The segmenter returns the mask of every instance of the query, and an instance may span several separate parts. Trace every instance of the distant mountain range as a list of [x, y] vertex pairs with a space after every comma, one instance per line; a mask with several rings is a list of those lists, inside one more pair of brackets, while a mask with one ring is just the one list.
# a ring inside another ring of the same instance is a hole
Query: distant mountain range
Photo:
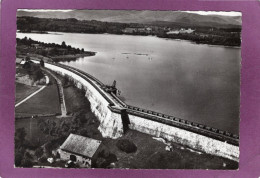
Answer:
[[190, 13], [182, 11], [137, 11], [131, 10], [133, 11], [127, 10], [128, 11], [120, 10], [74, 10], [65, 12], [59, 11], [48, 11], [44, 12], [40, 11], [18, 11], [16, 16], [29, 16], [43, 18], [52, 18], [63, 19], [74, 18], [80, 20], [94, 20], [106, 22], [134, 23], [151, 24], [161, 24], [170, 25], [171, 23], [175, 23], [194, 26], [212, 26], [216, 27], [221, 26], [230, 26], [232, 27], [237, 26], [237, 27], [241, 26], [241, 16], [234, 16], [212, 15], [201, 15], [193, 13]]

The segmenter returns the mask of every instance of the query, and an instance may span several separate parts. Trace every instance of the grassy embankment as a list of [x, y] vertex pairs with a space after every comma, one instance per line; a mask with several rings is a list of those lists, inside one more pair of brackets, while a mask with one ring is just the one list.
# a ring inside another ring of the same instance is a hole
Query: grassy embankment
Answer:
[[109, 150], [117, 156], [118, 160], [119, 161], [115, 163], [117, 168], [148, 169], [238, 169], [238, 163], [234, 161], [227, 159], [203, 153], [197, 152], [186, 147], [177, 144], [171, 143], [173, 147], [173, 151], [170, 152], [165, 150], [165, 144], [153, 139], [152, 136], [138, 132], [139, 131], [129, 130], [121, 139], [127, 139], [133, 142], [137, 147], [137, 151], [133, 153], [128, 153], [123, 152], [117, 148], [116, 144], [119, 139], [114, 140], [110, 139], [104, 139], [102, 144], [106, 145]]

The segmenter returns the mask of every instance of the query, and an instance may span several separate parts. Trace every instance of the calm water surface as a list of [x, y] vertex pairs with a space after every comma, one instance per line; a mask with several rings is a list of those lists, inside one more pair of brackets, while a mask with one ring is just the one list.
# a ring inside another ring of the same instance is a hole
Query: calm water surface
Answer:
[[72, 66], [87, 72], [106, 84], [112, 84], [113, 80], [117, 80], [117, 86], [126, 103], [143, 108], [149, 109], [168, 114], [181, 118], [211, 126], [238, 134], [239, 128], [240, 64], [241, 59], [240, 48], [231, 48], [218, 46], [200, 45], [185, 41], [171, 40], [148, 36], [135, 36], [103, 34], [78, 34], [74, 33], [42, 34], [33, 34], [17, 33], [17, 38], [22, 38], [26, 36], [38, 41], [61, 44], [64, 41], [71, 46], [97, 52], [96, 56], [81, 58], [76, 61], [66, 62], [61, 63]]

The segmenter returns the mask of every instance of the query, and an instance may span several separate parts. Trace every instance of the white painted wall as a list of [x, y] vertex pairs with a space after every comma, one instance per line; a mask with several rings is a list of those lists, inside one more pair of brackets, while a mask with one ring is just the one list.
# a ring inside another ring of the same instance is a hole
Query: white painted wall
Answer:
[[[161, 123], [153, 121], [140, 117], [129, 114], [130, 128], [131, 129], [135, 130], [158, 137], [164, 138], [170, 141], [176, 142], [190, 147], [196, 149], [203, 151], [210, 154], [220, 156], [231, 159], [237, 161], [239, 160], [239, 147], [220, 141], [198, 134]], [[91, 108], [92, 112], [96, 115], [100, 122], [99, 129], [103, 137], [116, 138], [123, 136], [123, 126], [122, 122], [121, 115], [113, 112], [108, 108], [108, 101], [87, 81], [81, 77], [67, 70], [57, 66], [50, 64], [45, 63], [45, 67], [49, 69], [60, 73], [63, 75], [67, 75], [74, 79], [74, 81], [77, 81], [77, 87], [80, 88], [82, 84], [86, 89], [86, 96], [91, 104]]]
[[81, 89], [82, 85], [83, 85], [86, 91], [86, 95], [85, 95], [88, 99], [91, 105], [91, 109], [94, 114], [96, 115], [100, 122], [99, 130], [101, 133], [103, 137], [113, 138], [117, 138], [123, 135], [123, 126], [121, 118], [121, 115], [113, 112], [108, 108], [108, 101], [85, 79], [70, 71], [60, 67], [51, 64], [45, 63], [45, 67], [51, 70], [59, 73], [62, 75], [66, 75], [71, 77], [77, 83], [77, 87]]
[[[60, 155], [60, 159], [66, 161], [70, 160], [70, 155], [72, 155], [76, 156], [76, 163], [80, 164], [81, 165], [87, 165], [88, 163], [90, 167], [92, 163], [91, 159], [82, 157], [83, 156], [79, 156], [71, 153], [66, 152], [62, 150], [58, 149], [58, 151]], [[86, 163], [87, 161], [87, 164]]]
[[157, 122], [153, 121], [129, 114], [130, 125], [130, 129], [136, 130], [145, 133], [158, 137], [160, 137], [166, 139], [170, 141], [176, 142], [207, 153], [214, 155], [220, 156], [231, 159], [237, 161], [239, 160], [239, 147], [217, 140], [208, 137], [195, 133], [185, 130]]

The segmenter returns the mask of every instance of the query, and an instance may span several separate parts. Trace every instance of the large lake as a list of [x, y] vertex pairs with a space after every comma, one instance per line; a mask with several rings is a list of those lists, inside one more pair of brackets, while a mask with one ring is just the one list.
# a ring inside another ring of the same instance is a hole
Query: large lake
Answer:
[[220, 46], [199, 45], [186, 41], [171, 40], [148, 36], [113, 35], [109, 34], [87, 34], [67, 33], [33, 34], [17, 33], [18, 38], [28, 37], [38, 41], [61, 44], [64, 41], [71, 46], [97, 52], [96, 56], [81, 58], [75, 61], [61, 63], [72, 66], [82, 70], [94, 76], [106, 84], [111, 84], [115, 79], [117, 82], [117, 88], [121, 91], [121, 95], [128, 104], [172, 115], [177, 117], [211, 126], [238, 134], [239, 130], [240, 63], [241, 59], [241, 52], [240, 48], [232, 48]]

